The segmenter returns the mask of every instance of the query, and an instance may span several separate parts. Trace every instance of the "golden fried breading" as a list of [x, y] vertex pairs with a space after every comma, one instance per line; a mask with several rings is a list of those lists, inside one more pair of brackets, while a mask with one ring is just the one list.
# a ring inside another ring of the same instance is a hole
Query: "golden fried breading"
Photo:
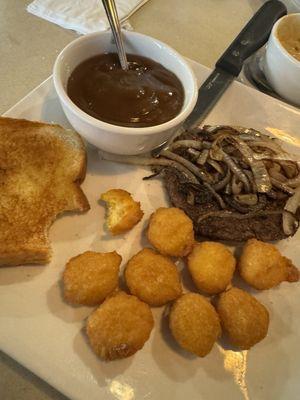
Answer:
[[268, 289], [278, 285], [283, 281], [294, 282], [299, 280], [299, 270], [294, 266], [290, 260], [280, 254], [279, 250], [271, 244], [262, 242], [255, 239], [249, 239], [243, 249], [241, 257], [238, 263], [239, 272], [241, 276], [248, 284], [257, 289]]
[[214, 308], [206, 298], [196, 293], [188, 293], [181, 296], [173, 305], [170, 313], [169, 324], [171, 331], [178, 344], [186, 350], [202, 357], [206, 356], [211, 350], [214, 344], [221, 334], [221, 328], [218, 315]]
[[165, 304], [168, 302], [177, 298], [181, 295], [182, 291], [179, 272], [178, 272], [175, 264], [168, 258], [148, 248], [144, 248], [129, 260], [125, 270], [125, 277], [126, 283], [131, 293], [139, 298], [139, 299], [152, 306], [160, 306]]
[[151, 215], [147, 234], [148, 240], [158, 251], [164, 255], [179, 257], [184, 257], [191, 251], [194, 240], [193, 222], [183, 211], [177, 208], [159, 208]]
[[64, 297], [67, 302], [73, 304], [78, 304], [92, 306], [100, 304], [106, 297], [118, 287], [119, 267], [123, 258], [115, 252], [103, 253], [99, 253], [91, 251], [87, 251], [79, 255], [70, 259], [65, 268], [63, 275]]
[[267, 335], [269, 323], [269, 314], [265, 306], [248, 293], [238, 288], [231, 288], [231, 289], [221, 294], [217, 304], [217, 311], [220, 317], [222, 326], [230, 341], [241, 349], [248, 349], [263, 339]]
[[149, 337], [154, 324], [152, 313], [150, 307], [146, 304], [140, 301], [137, 297], [129, 295], [123, 292], [118, 293], [106, 299], [89, 317], [87, 322], [86, 331], [92, 348], [97, 355], [106, 360], [111, 360], [128, 357], [143, 347]]
[[202, 242], [194, 244], [192, 252], [189, 255], [187, 264], [193, 280], [197, 288], [209, 294], [216, 294], [224, 291], [231, 281], [236, 265], [236, 260], [232, 254], [223, 244], [215, 242]]
[[127, 231], [131, 229], [142, 219], [143, 215], [143, 211], [141, 210], [140, 203], [133, 200], [131, 194], [124, 190], [120, 189], [112, 189], [101, 195], [101, 199], [107, 203], [108, 209], [107, 226], [110, 231], [113, 235], [117, 235]]

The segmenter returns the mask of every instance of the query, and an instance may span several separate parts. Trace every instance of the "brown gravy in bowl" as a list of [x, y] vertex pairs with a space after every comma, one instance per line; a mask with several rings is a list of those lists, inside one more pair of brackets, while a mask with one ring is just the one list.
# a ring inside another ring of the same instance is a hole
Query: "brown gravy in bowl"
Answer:
[[67, 84], [67, 92], [71, 100], [82, 110], [93, 117], [111, 124], [128, 127], [147, 127], [161, 124], [170, 120], [180, 113], [184, 100], [184, 90], [182, 84], [176, 75], [160, 64], [146, 57], [128, 54], [129, 71], [122, 70], [116, 52], [98, 55], [86, 60], [77, 66], [71, 74]]

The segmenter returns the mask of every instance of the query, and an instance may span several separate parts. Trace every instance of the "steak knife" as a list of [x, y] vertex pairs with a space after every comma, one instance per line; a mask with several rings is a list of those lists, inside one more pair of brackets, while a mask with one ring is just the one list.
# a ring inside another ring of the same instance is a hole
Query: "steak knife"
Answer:
[[243, 66], [244, 61], [266, 43], [273, 27], [274, 23], [281, 17], [287, 13], [286, 6], [281, 2], [277, 0], [270, 0], [262, 6], [245, 26], [240, 33], [216, 63], [215, 68], [199, 89], [197, 102], [192, 112], [182, 125], [185, 130], [199, 125], [212, 109], [217, 102], [232, 82], [239, 74]]

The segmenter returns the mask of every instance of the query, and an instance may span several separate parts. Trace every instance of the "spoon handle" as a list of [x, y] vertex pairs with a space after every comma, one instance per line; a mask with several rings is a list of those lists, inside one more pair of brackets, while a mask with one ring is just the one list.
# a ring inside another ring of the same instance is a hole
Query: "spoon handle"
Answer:
[[114, 0], [102, 0], [103, 5], [108, 18], [111, 29], [116, 43], [118, 54], [121, 66], [123, 70], [128, 70], [128, 63], [124, 46], [122, 38], [122, 34], [119, 20], [116, 7], [115, 2]]

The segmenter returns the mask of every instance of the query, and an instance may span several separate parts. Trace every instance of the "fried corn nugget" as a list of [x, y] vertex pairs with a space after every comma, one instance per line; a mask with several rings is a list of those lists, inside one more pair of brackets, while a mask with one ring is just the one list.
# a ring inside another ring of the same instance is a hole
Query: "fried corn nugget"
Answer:
[[134, 296], [128, 295], [122, 291], [106, 299], [89, 317], [87, 323], [86, 330], [89, 341], [95, 353], [104, 360], [111, 360], [128, 357], [132, 355], [137, 351], [142, 348], [149, 337], [154, 324], [152, 313], [150, 307]]
[[211, 350], [214, 344], [221, 334], [221, 329], [219, 317], [214, 308], [206, 298], [196, 293], [183, 294], [173, 305], [169, 317], [169, 325], [172, 333], [175, 339], [181, 347], [190, 352], [195, 354], [200, 357], [206, 356]]
[[131, 293], [139, 298], [139, 299], [152, 306], [161, 306], [177, 298], [181, 295], [182, 291], [179, 272], [178, 272], [175, 264], [168, 258], [157, 253], [149, 248], [145, 248], [130, 259], [125, 270], [125, 277], [126, 283]]
[[257, 289], [268, 289], [278, 285], [283, 281], [294, 282], [299, 280], [299, 270], [294, 266], [290, 260], [280, 254], [279, 250], [271, 244], [262, 242], [255, 239], [249, 239], [243, 249], [242, 254], [238, 263], [238, 268], [241, 276], [248, 284]]
[[194, 244], [192, 252], [188, 256], [187, 264], [193, 280], [197, 288], [209, 294], [216, 294], [224, 291], [231, 281], [236, 265], [236, 261], [233, 255], [223, 244], [215, 242], [202, 242]]
[[112, 292], [118, 287], [119, 267], [123, 258], [114, 251], [109, 253], [98, 253], [96, 252], [88, 251], [70, 259], [65, 268], [63, 275], [63, 291], [65, 300], [69, 303], [74, 305], [78, 304], [90, 306], [98, 305]]
[[191, 219], [181, 210], [177, 208], [159, 208], [151, 215], [147, 233], [148, 240], [158, 251], [164, 255], [179, 257], [184, 257], [191, 251], [194, 240], [193, 224]]
[[269, 321], [269, 314], [265, 306], [248, 293], [238, 288], [231, 288], [231, 289], [221, 294], [217, 304], [217, 311], [220, 317], [223, 330], [227, 335], [229, 340], [235, 345], [244, 350], [248, 349], [266, 337], [268, 331]]
[[124, 190], [120, 189], [112, 189], [101, 195], [101, 199], [107, 203], [108, 209], [107, 226], [112, 235], [117, 235], [125, 232], [131, 229], [142, 219], [143, 215], [143, 211], [141, 210], [140, 203], [133, 200], [131, 194]]

